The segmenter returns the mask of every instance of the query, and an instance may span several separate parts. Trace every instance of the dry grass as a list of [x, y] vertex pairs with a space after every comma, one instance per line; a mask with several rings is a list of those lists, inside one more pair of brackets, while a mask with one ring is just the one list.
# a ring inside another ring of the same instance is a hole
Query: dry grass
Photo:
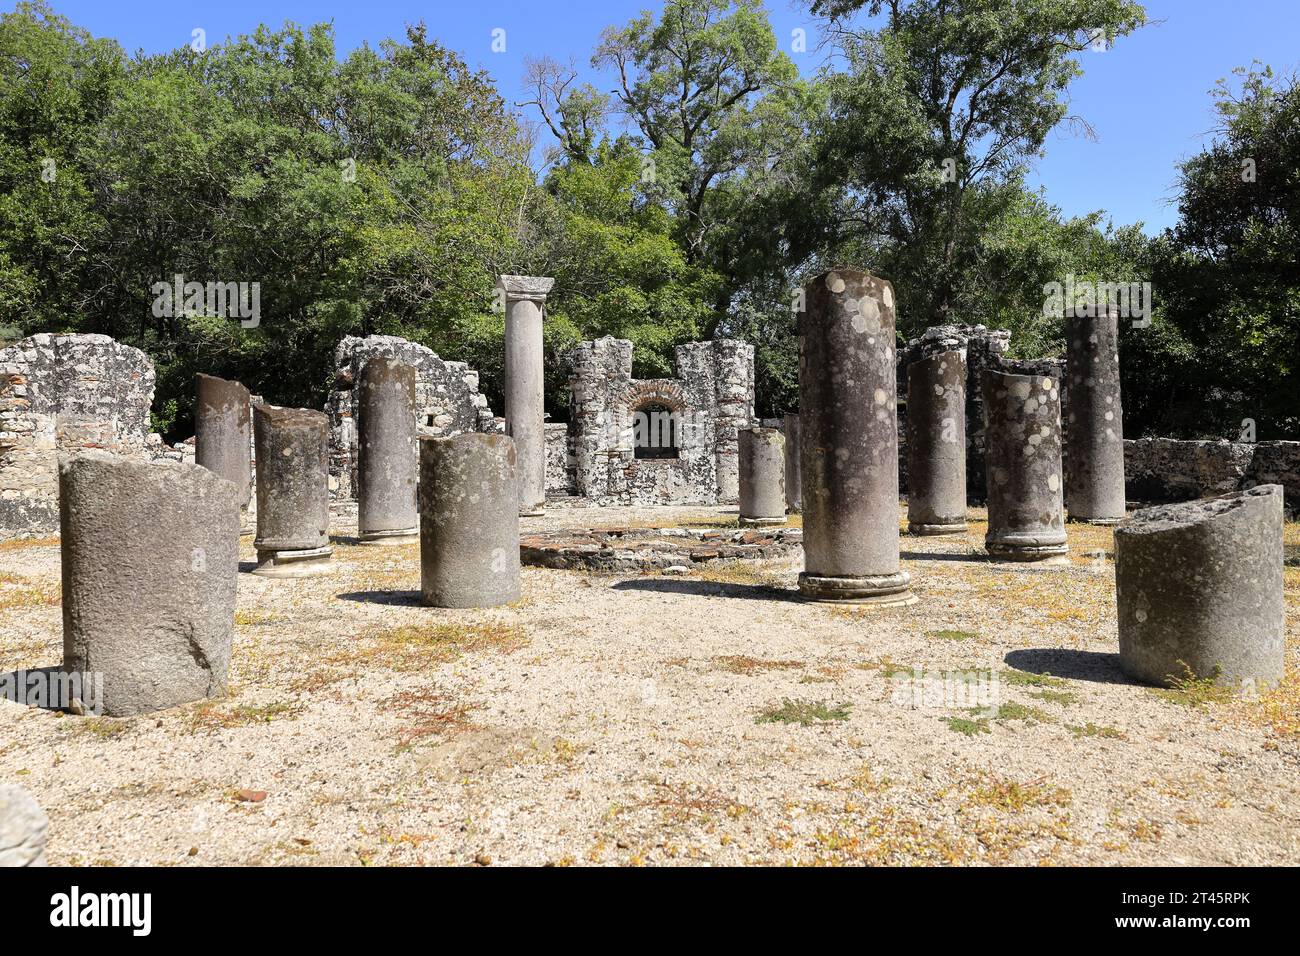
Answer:
[[469, 725], [468, 714], [473, 708], [469, 705], [455, 702], [439, 690], [402, 692], [380, 702], [379, 706], [384, 710], [395, 711], [408, 723], [399, 731], [397, 749], [402, 752], [431, 737], [444, 737]]
[[805, 666], [802, 662], [791, 660], [770, 660], [741, 655], [730, 655], [713, 658], [715, 664], [721, 669], [734, 674], [750, 676], [776, 670], [797, 669]]

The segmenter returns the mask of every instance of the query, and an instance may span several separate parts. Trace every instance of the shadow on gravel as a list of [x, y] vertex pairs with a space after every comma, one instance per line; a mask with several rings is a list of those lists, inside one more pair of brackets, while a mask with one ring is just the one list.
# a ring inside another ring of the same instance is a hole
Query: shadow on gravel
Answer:
[[422, 602], [420, 590], [399, 590], [397, 591], [361, 591], [340, 593], [336, 595], [337, 599], [363, 603], [368, 603], [393, 606], [421, 606]]
[[1005, 655], [1003, 662], [1013, 669], [1035, 674], [1046, 674], [1056, 677], [1102, 683], [1140, 685], [1121, 671], [1118, 653], [1085, 651], [1056, 648], [1038, 648], [1012, 651]]
[[796, 590], [761, 585], [718, 582], [683, 579], [644, 578], [624, 581], [611, 585], [614, 590], [636, 590], [672, 594], [681, 594], [705, 597], [724, 597], [756, 600], [799, 601], [799, 596]]

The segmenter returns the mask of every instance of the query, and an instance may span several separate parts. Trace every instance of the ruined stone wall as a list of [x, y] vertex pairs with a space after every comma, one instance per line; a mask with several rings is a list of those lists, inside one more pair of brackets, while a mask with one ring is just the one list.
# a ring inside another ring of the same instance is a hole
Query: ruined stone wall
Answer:
[[498, 419], [494, 419], [486, 399], [479, 391], [479, 374], [462, 362], [443, 360], [431, 349], [397, 336], [348, 336], [341, 341], [335, 352], [335, 382], [325, 408], [330, 421], [330, 489], [334, 497], [354, 499], [357, 493], [356, 468], [357, 442], [353, 388], [365, 363], [375, 356], [391, 357], [416, 369], [417, 428], [420, 435], [447, 436], [468, 432], [493, 432], [502, 430]]
[[564, 423], [554, 423], [548, 422], [545, 426], [545, 487], [548, 498], [574, 495], [573, 471], [568, 446], [568, 425]]
[[[753, 348], [745, 343], [726, 340], [686, 344], [676, 349], [678, 379], [633, 380], [632, 342], [607, 337], [582, 343], [569, 353], [570, 395], [569, 452], [573, 465], [572, 491], [597, 503], [646, 504], [714, 503], [734, 500], [738, 492], [737, 454], [739, 429], [753, 422]], [[677, 458], [635, 458], [635, 412], [651, 405], [669, 410], [677, 418]]]
[[57, 468], [58, 455], [93, 448], [131, 457], [146, 457], [155, 374], [151, 360], [142, 352], [103, 335], [61, 335], [45, 333], [32, 336], [0, 350], [0, 537], [56, 533], [59, 524]]
[[1131, 501], [1152, 502], [1173, 502], [1220, 495], [1268, 483], [1283, 485], [1286, 510], [1293, 516], [1300, 512], [1300, 442], [1282, 441], [1254, 443], [1156, 438], [1125, 440], [1126, 497]]

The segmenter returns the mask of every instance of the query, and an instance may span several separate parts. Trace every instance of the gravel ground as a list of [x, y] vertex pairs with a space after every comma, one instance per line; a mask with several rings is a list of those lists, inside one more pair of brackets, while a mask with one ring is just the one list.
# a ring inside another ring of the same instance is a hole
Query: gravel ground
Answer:
[[[1071, 526], [1071, 565], [1036, 571], [979, 561], [984, 515], [972, 510], [969, 535], [902, 541], [921, 603], [900, 609], [858, 610], [802, 604], [790, 597], [800, 561], [721, 565], [686, 575], [607, 576], [524, 568], [522, 601], [485, 611], [439, 611], [418, 605], [418, 548], [357, 548], [348, 516], [339, 515], [335, 574], [310, 580], [269, 580], [241, 573], [229, 697], [134, 719], [77, 717], [0, 701], [0, 778], [28, 786], [51, 817], [49, 859], [55, 865], [890, 863], [1021, 864], [1300, 864], [1300, 685], [1296, 657], [1300, 598], [1300, 525], [1287, 526], [1288, 679], [1259, 700], [1223, 699], [1201, 684], [1166, 693], [1128, 683], [1117, 668], [1110, 530]], [[57, 665], [61, 652], [57, 541], [0, 544], [0, 670]], [[553, 509], [524, 530], [628, 525], [673, 526], [735, 523], [734, 509]]]

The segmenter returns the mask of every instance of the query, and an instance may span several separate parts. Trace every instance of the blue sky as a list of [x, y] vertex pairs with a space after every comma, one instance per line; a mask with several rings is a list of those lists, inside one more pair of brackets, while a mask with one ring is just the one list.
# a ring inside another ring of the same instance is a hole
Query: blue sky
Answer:
[[[1300, 0], [1151, 0], [1145, 7], [1154, 23], [1108, 51], [1083, 54], [1084, 75], [1071, 88], [1071, 111], [1089, 122], [1098, 134], [1096, 143], [1061, 131], [1049, 138], [1046, 157], [1037, 163], [1030, 181], [1045, 188], [1047, 198], [1070, 216], [1104, 209], [1117, 224], [1141, 221], [1153, 232], [1175, 221], [1176, 162], [1199, 151], [1215, 121], [1208, 91], [1234, 68], [1258, 59], [1281, 71], [1300, 67]], [[114, 37], [129, 51], [157, 52], [190, 43], [192, 29], [203, 28], [209, 44], [264, 23], [333, 21], [341, 54], [359, 44], [402, 35], [404, 24], [423, 19], [435, 37], [493, 75], [508, 101], [521, 100], [524, 57], [548, 55], [563, 62], [572, 57], [585, 69], [603, 26], [626, 21], [643, 9], [659, 9], [660, 0], [376, 0], [225, 0], [221, 2], [184, 2], [180, 0], [52, 0], [55, 9], [95, 34]], [[818, 22], [807, 13], [808, 2], [767, 0], [776, 35], [805, 73], [815, 72], [825, 56], [817, 50]], [[808, 31], [808, 53], [790, 53], [790, 37], [797, 27]], [[505, 29], [506, 52], [492, 52], [492, 30]]]

